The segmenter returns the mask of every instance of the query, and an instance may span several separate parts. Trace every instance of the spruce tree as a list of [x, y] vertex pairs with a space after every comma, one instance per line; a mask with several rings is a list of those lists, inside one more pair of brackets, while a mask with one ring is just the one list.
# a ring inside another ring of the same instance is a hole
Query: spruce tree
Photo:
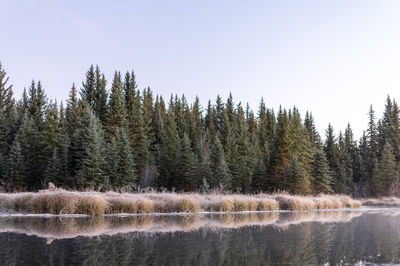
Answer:
[[341, 131], [339, 135], [338, 146], [338, 162], [337, 171], [335, 177], [335, 183], [333, 188], [336, 193], [344, 194], [348, 194], [352, 192], [353, 187], [352, 186], [352, 180], [353, 174], [351, 153], [349, 151], [349, 147], [347, 147], [345, 140]]
[[384, 195], [385, 192], [382, 181], [382, 177], [380, 171], [378, 161], [375, 157], [374, 159], [373, 166], [370, 179], [369, 180], [366, 187], [368, 197], [376, 197]]
[[104, 172], [105, 168], [105, 147], [103, 130], [100, 121], [93, 114], [90, 107], [85, 107], [82, 116], [81, 121], [82, 127], [77, 134], [77, 143], [79, 143], [83, 149], [79, 151], [77, 155], [80, 162], [80, 165], [75, 169], [77, 177], [77, 183], [80, 189], [89, 188], [97, 188], [103, 183], [107, 183]]
[[6, 73], [0, 62], [0, 112], [3, 113], [7, 113], [13, 107], [14, 103], [12, 87], [12, 85], [7, 84], [9, 80], [9, 78]]
[[250, 191], [252, 172], [253, 168], [249, 167], [253, 165], [253, 158], [250, 157], [250, 148], [248, 132], [247, 125], [245, 120], [244, 111], [239, 103], [237, 110], [237, 119], [235, 124], [237, 129], [237, 150], [238, 160], [237, 158], [238, 166], [238, 171], [236, 176], [233, 176], [232, 185], [233, 189], [235, 189], [245, 193]]
[[6, 173], [5, 184], [4, 184], [8, 191], [20, 191], [26, 189], [27, 183], [27, 163], [24, 157], [22, 149], [18, 139], [16, 139], [11, 147], [7, 163], [7, 169]]
[[292, 140], [292, 144], [290, 149], [292, 154], [295, 156], [303, 168], [307, 179], [309, 179], [310, 171], [310, 164], [313, 158], [313, 150], [312, 145], [309, 140], [309, 136], [306, 129], [302, 123], [300, 114], [296, 107], [293, 108], [292, 116], [290, 122], [290, 137]]
[[114, 135], [116, 131], [120, 128], [126, 128], [127, 125], [126, 120], [127, 115], [126, 112], [125, 102], [124, 98], [122, 85], [121, 76], [119, 72], [115, 72], [111, 90], [109, 105], [108, 110], [109, 108], [107, 123], [107, 130], [109, 134]]
[[325, 193], [331, 193], [332, 191], [331, 185], [332, 181], [332, 177], [330, 172], [328, 163], [324, 153], [322, 150], [317, 150], [314, 155], [314, 160], [312, 164], [312, 186], [314, 194]]
[[261, 152], [257, 161], [254, 172], [253, 176], [252, 181], [253, 190], [258, 191], [273, 191], [273, 190], [270, 178], [268, 175], [269, 162], [270, 158], [269, 150], [269, 146], [268, 142], [264, 142], [264, 148]]
[[[16, 137], [15, 141], [20, 146], [21, 152], [25, 167], [21, 168], [25, 170], [25, 178], [24, 187], [29, 190], [36, 190], [40, 188], [42, 184], [43, 178], [43, 173], [46, 166], [43, 162], [43, 150], [39, 132], [33, 119], [29, 117], [28, 113], [26, 112], [23, 117], [22, 123]], [[19, 149], [17, 146], [15, 149]]]
[[95, 73], [94, 74], [95, 78], [94, 89], [94, 104], [93, 109], [96, 115], [102, 123], [104, 125], [106, 124], [108, 112], [107, 100], [108, 98], [108, 93], [106, 89], [107, 82], [103, 73], [101, 73], [100, 68], [96, 65]]
[[306, 172], [302, 163], [298, 160], [296, 155], [294, 155], [291, 159], [290, 163], [287, 167], [287, 185], [286, 187], [289, 192], [293, 194], [307, 194], [309, 191], [309, 185], [307, 176]]
[[211, 187], [216, 187], [221, 185], [225, 188], [230, 189], [231, 187], [232, 177], [229, 171], [228, 166], [225, 159], [224, 152], [223, 148], [218, 136], [216, 136], [213, 144], [210, 158], [211, 164], [212, 175], [212, 179], [208, 181]]
[[137, 86], [134, 73], [130, 74], [128, 71], [125, 76], [124, 89], [125, 101], [127, 112], [127, 124], [128, 132], [133, 152], [133, 159], [135, 163], [136, 168], [135, 169], [139, 179], [142, 175], [144, 170], [150, 159], [150, 143], [145, 132], [145, 124], [143, 120], [141, 98], [140, 91], [136, 90]]
[[17, 131], [17, 111], [16, 107], [14, 103], [12, 85], [7, 84], [9, 79], [0, 62], [0, 182], [4, 182], [5, 173], [7, 166], [7, 157], [14, 138]]
[[386, 195], [390, 194], [390, 191], [391, 187], [396, 180], [397, 178], [397, 166], [394, 154], [393, 154], [391, 145], [389, 141], [387, 141], [383, 149], [382, 155], [380, 160], [379, 163], [379, 168], [381, 180], [382, 185], [385, 196]]
[[61, 162], [59, 156], [59, 152], [57, 148], [55, 147], [52, 152], [50, 158], [49, 158], [47, 166], [44, 173], [44, 184], [49, 184], [47, 183], [51, 182], [57, 186], [62, 186], [64, 181], [61, 176], [62, 167]]
[[72, 136], [77, 128], [79, 127], [80, 111], [79, 106], [75, 84], [73, 84], [69, 94], [69, 98], [67, 101], [67, 105], [65, 114], [66, 118], [66, 131], [69, 136]]
[[108, 163], [107, 172], [107, 177], [111, 185], [115, 188], [119, 188], [129, 186], [135, 186], [137, 181], [135, 174], [133, 156], [129, 139], [127, 134], [124, 129], [117, 129], [116, 136], [112, 137], [111, 143], [109, 144], [107, 165]]
[[229, 184], [229, 186], [232, 186], [232, 189], [237, 189], [240, 187], [239, 172], [238, 174], [239, 168], [238, 162], [239, 162], [237, 142], [236, 130], [232, 128], [229, 119], [228, 115], [224, 112], [223, 119], [223, 127], [221, 131], [221, 140], [227, 165], [228, 165], [229, 173], [232, 178], [232, 184]]
[[192, 191], [195, 187], [197, 182], [196, 177], [192, 174], [194, 174], [194, 160], [193, 153], [191, 149], [190, 142], [188, 135], [185, 133], [181, 141], [180, 162], [178, 168], [178, 178], [179, 178], [176, 182], [176, 188], [179, 190]]
[[160, 175], [157, 183], [159, 187], [163, 187], [171, 189], [177, 184], [177, 175], [179, 163], [180, 154], [181, 150], [180, 145], [180, 141], [176, 127], [175, 119], [175, 115], [171, 107], [168, 112], [162, 134], [162, 139], [160, 157]]
[[96, 92], [96, 79], [94, 67], [92, 64], [89, 69], [86, 73], [85, 80], [86, 81], [82, 82], [82, 87], [80, 93], [82, 100], [86, 101], [92, 108], [95, 106]]
[[43, 121], [45, 110], [47, 103], [47, 97], [43, 89], [40, 81], [36, 84], [33, 80], [31, 86], [29, 90], [28, 105], [29, 114], [30, 116], [34, 121], [39, 131], [43, 130]]
[[292, 145], [292, 140], [290, 134], [290, 127], [288, 115], [286, 110], [279, 109], [278, 119], [276, 131], [276, 138], [274, 139], [274, 143], [271, 156], [271, 165], [269, 173], [274, 189], [275, 190], [284, 190], [287, 183], [286, 177], [288, 166], [292, 158], [292, 154], [290, 150]]
[[309, 140], [311, 147], [314, 151], [322, 148], [322, 145], [321, 138], [316, 128], [313, 115], [307, 111], [305, 117], [304, 122], [304, 126], [307, 132], [309, 139]]

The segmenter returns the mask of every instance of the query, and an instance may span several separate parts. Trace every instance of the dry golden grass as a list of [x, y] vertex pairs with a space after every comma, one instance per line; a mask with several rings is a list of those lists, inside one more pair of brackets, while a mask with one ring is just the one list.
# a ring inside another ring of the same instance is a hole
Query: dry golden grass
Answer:
[[317, 197], [305, 196], [296, 196], [282, 193], [269, 195], [265, 194], [252, 195], [230, 194], [231, 195], [221, 194], [175, 193], [123, 193], [109, 192], [105, 193], [93, 192], [84, 192], [68, 191], [60, 189], [53, 190], [45, 190], [34, 193], [11, 193], [13, 194], [0, 193], [0, 209], [17, 212], [32, 213], [69, 214], [81, 214], [94, 215], [124, 213], [136, 214], [137, 213], [170, 213], [181, 212], [185, 213], [208, 212], [231, 212], [254, 211], [291, 210], [331, 209], [344, 208], [359, 208], [362, 202], [351, 199], [349, 196], [341, 195], [321, 195]]

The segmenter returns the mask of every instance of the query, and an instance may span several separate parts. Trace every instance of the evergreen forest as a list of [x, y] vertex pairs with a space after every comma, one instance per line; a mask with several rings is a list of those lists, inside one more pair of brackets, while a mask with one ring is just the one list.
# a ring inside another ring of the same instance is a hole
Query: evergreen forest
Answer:
[[218, 96], [215, 100], [209, 100], [207, 106], [202, 106], [198, 97], [190, 104], [184, 96], [172, 95], [168, 100], [156, 94], [149, 87], [139, 90], [134, 72], [121, 73], [117, 71], [109, 81], [98, 66], [90, 66], [82, 83], [78, 85], [73, 84], [65, 103], [48, 99], [40, 81], [33, 81], [24, 91], [22, 96], [16, 98], [5, 69], [0, 65], [0, 186], [3, 191], [36, 191], [47, 187], [49, 182], [66, 189], [93, 190], [139, 191], [146, 188], [152, 188], [158, 191], [194, 191], [205, 192], [213, 190], [240, 193], [249, 193], [285, 191], [295, 194], [339, 193], [367, 197], [400, 195], [400, 189], [398, 177], [400, 162], [400, 110], [396, 101], [388, 96], [382, 117], [378, 119], [371, 105], [368, 113], [369, 123], [361, 138], [355, 140], [350, 124], [343, 130], [336, 134], [332, 125], [328, 125], [324, 135], [320, 136], [316, 129], [313, 114], [307, 111], [303, 118], [297, 108], [273, 110], [267, 106], [262, 98], [256, 111], [251, 110], [248, 104], [235, 103], [232, 94], [225, 100]]

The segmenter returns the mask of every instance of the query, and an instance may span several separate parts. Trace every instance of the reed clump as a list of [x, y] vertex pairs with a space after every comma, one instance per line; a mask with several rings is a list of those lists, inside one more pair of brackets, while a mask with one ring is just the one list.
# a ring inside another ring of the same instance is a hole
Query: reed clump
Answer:
[[283, 193], [270, 195], [268, 194], [246, 195], [238, 194], [220, 194], [216, 193], [210, 194], [188, 193], [125, 193], [109, 192], [103, 193], [90, 191], [86, 192], [68, 191], [60, 189], [55, 189], [51, 190], [43, 190], [38, 192], [10, 193], [0, 193], [0, 209], [14, 212], [33, 213], [66, 214], [77, 214], [96, 215], [125, 213], [130, 214], [165, 213], [228, 212], [290, 210], [334, 209], [341, 208], [360, 208], [361, 202], [353, 199], [345, 195], [319, 195], [318, 197], [304, 196], [297, 196]]

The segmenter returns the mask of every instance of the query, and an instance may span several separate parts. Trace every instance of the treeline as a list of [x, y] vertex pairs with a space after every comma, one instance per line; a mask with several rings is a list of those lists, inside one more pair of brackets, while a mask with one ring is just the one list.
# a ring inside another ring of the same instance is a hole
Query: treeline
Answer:
[[256, 114], [247, 105], [235, 104], [231, 95], [225, 102], [218, 96], [215, 102], [209, 101], [207, 107], [203, 109], [198, 98], [190, 105], [184, 96], [171, 96], [167, 103], [160, 95], [154, 95], [150, 88], [137, 89], [135, 73], [128, 72], [124, 75], [116, 71], [108, 90], [108, 82], [98, 66], [89, 68], [80, 88], [72, 86], [65, 106], [47, 98], [40, 82], [33, 81], [19, 100], [15, 99], [5, 71], [0, 64], [0, 179], [2, 188], [7, 191], [34, 191], [45, 187], [49, 181], [60, 187], [75, 189], [91, 188], [104, 190], [126, 188], [136, 189], [145, 187], [181, 191], [205, 191], [216, 189], [245, 193], [283, 191], [299, 194], [334, 193], [353, 194], [357, 196], [398, 195], [398, 177], [400, 157], [400, 125], [399, 108], [396, 102], [388, 97], [382, 119], [376, 121], [374, 111], [370, 107], [368, 128], [358, 142], [354, 140], [350, 125], [336, 136], [331, 125], [327, 128], [324, 142], [316, 130], [312, 114], [307, 112], [303, 120], [296, 106], [289, 110], [280, 108], [276, 114], [261, 101]]

